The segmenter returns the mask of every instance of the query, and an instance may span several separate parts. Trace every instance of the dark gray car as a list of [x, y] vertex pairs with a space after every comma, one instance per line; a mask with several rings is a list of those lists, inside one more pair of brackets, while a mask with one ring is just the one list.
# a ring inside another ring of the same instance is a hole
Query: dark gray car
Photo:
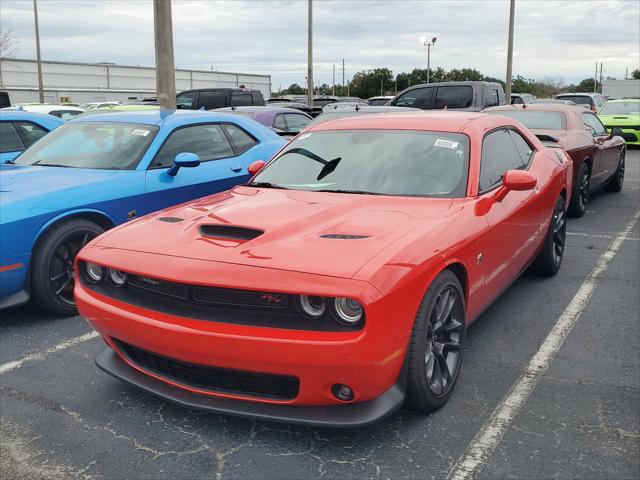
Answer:
[[401, 92], [388, 103], [392, 106], [418, 108], [426, 110], [435, 109], [442, 109], [472, 111], [480, 111], [487, 107], [505, 104], [505, 97], [502, 85], [496, 82], [476, 81], [459, 81], [457, 82], [447, 82], [423, 84], [410, 87]]

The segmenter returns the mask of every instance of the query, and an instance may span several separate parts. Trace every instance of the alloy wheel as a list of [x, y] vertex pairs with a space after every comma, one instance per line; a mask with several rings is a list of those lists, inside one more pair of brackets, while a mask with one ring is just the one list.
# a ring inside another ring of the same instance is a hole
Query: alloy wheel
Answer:
[[429, 322], [427, 328], [425, 356], [427, 383], [431, 391], [438, 396], [444, 396], [451, 388], [461, 362], [461, 343], [463, 336], [463, 303], [458, 290], [450, 285], [442, 290], [437, 298], [429, 315]]
[[559, 265], [562, 260], [564, 250], [566, 233], [566, 217], [564, 205], [564, 202], [560, 202], [556, 207], [553, 218], [553, 260], [555, 265]]
[[86, 231], [75, 231], [61, 240], [56, 246], [52, 254], [49, 264], [49, 281], [51, 289], [61, 302], [69, 306], [75, 306], [73, 291], [75, 279], [74, 263], [76, 255], [85, 244], [90, 240], [96, 236], [94, 232]]
[[585, 169], [583, 174], [580, 179], [579, 196], [580, 206], [582, 210], [586, 210], [587, 205], [589, 200], [589, 186], [590, 174], [588, 169]]

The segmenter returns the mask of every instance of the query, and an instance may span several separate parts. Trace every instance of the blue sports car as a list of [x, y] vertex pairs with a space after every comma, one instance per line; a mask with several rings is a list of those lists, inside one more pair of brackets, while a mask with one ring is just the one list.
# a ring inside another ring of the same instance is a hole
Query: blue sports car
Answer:
[[51, 131], [65, 123], [63, 119], [47, 114], [30, 112], [18, 110], [0, 110], [0, 163], [4, 163], [15, 158], [23, 151]]
[[287, 142], [267, 128], [241, 116], [199, 111], [151, 110], [136, 112], [95, 114], [71, 120], [26, 150], [14, 160], [0, 165], [0, 309], [26, 302], [31, 298], [34, 304], [55, 314], [66, 315], [75, 313], [73, 293], [74, 274], [73, 265], [75, 255], [88, 241], [102, 232], [126, 221], [169, 206], [228, 189], [249, 179], [248, 167], [254, 160], [269, 160]]

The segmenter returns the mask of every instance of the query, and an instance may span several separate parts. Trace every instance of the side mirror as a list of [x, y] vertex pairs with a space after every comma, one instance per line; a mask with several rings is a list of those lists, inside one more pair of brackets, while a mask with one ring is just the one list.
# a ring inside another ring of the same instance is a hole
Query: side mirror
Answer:
[[248, 172], [252, 177], [254, 176], [262, 170], [266, 164], [266, 162], [261, 160], [256, 160], [250, 164], [248, 168]]
[[199, 166], [201, 161], [199, 156], [196, 154], [188, 152], [183, 152], [176, 155], [173, 165], [166, 173], [171, 176], [175, 176], [178, 172], [181, 167], [185, 167], [190, 168]]
[[611, 134], [613, 136], [618, 136], [623, 137], [623, 133], [622, 129], [618, 127], [614, 127], [613, 129], [612, 127]]
[[537, 180], [531, 172], [523, 170], [508, 170], [503, 176], [503, 185], [499, 188], [494, 197], [496, 201], [501, 202], [510, 191], [525, 191], [534, 189], [537, 184]]

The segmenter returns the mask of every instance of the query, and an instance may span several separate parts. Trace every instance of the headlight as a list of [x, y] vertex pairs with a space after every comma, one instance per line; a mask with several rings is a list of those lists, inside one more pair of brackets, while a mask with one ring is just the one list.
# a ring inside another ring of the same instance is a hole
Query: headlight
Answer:
[[312, 318], [318, 318], [323, 315], [326, 309], [326, 301], [324, 297], [303, 295], [300, 295], [299, 301], [302, 312], [306, 315]]
[[113, 284], [117, 287], [122, 287], [126, 283], [127, 277], [126, 273], [119, 270], [108, 268], [108, 274], [109, 278]]
[[363, 317], [363, 308], [359, 301], [349, 298], [340, 297], [335, 299], [334, 304], [335, 311], [339, 321], [348, 325], [352, 325], [358, 322]]
[[103, 274], [103, 269], [100, 265], [93, 263], [87, 262], [85, 265], [85, 269], [87, 280], [93, 283], [98, 283], [102, 280]]

